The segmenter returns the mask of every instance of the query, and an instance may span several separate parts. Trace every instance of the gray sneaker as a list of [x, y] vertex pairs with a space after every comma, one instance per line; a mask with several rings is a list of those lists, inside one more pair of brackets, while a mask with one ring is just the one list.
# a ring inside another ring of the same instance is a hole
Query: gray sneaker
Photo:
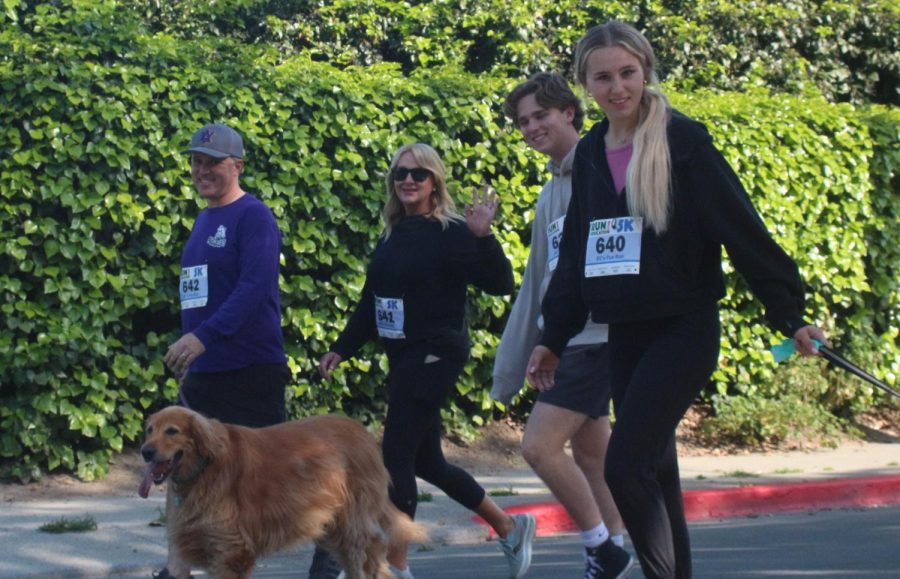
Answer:
[[534, 516], [530, 513], [512, 515], [516, 527], [504, 538], [499, 539], [499, 543], [509, 565], [510, 573], [510, 579], [518, 579], [524, 576], [531, 564], [532, 550], [532, 544], [536, 528], [536, 522]]

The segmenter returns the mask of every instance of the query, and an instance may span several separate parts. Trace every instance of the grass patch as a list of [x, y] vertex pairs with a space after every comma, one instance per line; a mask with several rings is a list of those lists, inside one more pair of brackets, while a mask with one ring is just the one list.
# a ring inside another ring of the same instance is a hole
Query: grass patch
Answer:
[[488, 492], [488, 495], [493, 497], [514, 496], [518, 494], [511, 486], [505, 489], [493, 489]]
[[757, 478], [761, 476], [757, 473], [740, 470], [736, 470], [723, 473], [721, 477], [734, 478]]
[[93, 531], [97, 529], [97, 524], [94, 518], [90, 516], [86, 516], [81, 518], [69, 519], [63, 517], [58, 520], [43, 524], [38, 530], [42, 532], [56, 534]]
[[422, 492], [417, 495], [418, 501], [419, 502], [432, 502], [433, 500], [433, 496], [431, 493], [427, 492]]
[[157, 508], [158, 515], [156, 519], [149, 521], [148, 525], [152, 527], [160, 527], [166, 525], [166, 516], [165, 512], [162, 508], [158, 507]]
[[799, 474], [803, 472], [803, 469], [791, 468], [782, 468], [774, 471], [774, 474]]

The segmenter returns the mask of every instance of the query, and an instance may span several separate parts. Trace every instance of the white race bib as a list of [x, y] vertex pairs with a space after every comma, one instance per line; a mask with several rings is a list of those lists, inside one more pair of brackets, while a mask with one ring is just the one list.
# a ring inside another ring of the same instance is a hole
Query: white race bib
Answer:
[[180, 295], [181, 309], [184, 310], [206, 306], [208, 298], [208, 265], [202, 265], [182, 268], [180, 282]]
[[554, 271], [557, 265], [560, 251], [560, 243], [562, 235], [565, 216], [563, 216], [550, 223], [547, 228], [548, 254], [548, 264], [550, 272]]
[[399, 298], [381, 298], [375, 295], [375, 309], [376, 325], [379, 336], [392, 339], [402, 339], [406, 337], [403, 330], [404, 324], [404, 309], [403, 300]]
[[642, 217], [621, 217], [591, 221], [587, 242], [584, 274], [585, 278], [616, 275], [635, 275], [640, 273], [640, 256], [642, 229]]

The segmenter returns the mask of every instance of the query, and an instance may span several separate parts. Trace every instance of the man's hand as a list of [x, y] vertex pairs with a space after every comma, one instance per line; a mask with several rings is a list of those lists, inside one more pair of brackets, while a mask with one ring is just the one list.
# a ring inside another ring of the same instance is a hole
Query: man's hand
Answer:
[[529, 359], [526, 372], [529, 383], [538, 390], [544, 392], [554, 387], [554, 375], [559, 363], [559, 357], [548, 348], [544, 346], [538, 345], [534, 349]]
[[331, 351], [326, 354], [320, 359], [319, 366], [319, 372], [325, 380], [330, 380], [332, 372], [342, 360], [341, 354]]
[[166, 366], [179, 378], [183, 376], [192, 362], [198, 357], [205, 352], [205, 347], [193, 333], [187, 333], [180, 338], [168, 348], [163, 360]]

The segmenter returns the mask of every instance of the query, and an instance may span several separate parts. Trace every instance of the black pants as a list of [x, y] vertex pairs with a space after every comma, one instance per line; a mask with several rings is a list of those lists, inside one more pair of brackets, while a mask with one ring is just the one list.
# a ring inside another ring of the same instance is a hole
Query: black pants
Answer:
[[450, 345], [425, 342], [389, 349], [389, 404], [382, 445], [384, 463], [391, 476], [390, 498], [397, 508], [414, 518], [417, 506], [417, 476], [438, 487], [452, 499], [473, 511], [485, 497], [485, 491], [470, 474], [446, 461], [441, 446], [442, 425], [440, 411], [447, 396], [454, 387], [468, 356], [468, 342], [458, 342]]
[[718, 360], [720, 329], [717, 306], [712, 304], [684, 316], [624, 324], [611, 324], [609, 338], [615, 422], [606, 457], [605, 476], [640, 560], [643, 573], [648, 579], [663, 578], [689, 579], [692, 574], [690, 545], [681, 492], [675, 437], [677, 425], [713, 372]]
[[181, 390], [186, 406], [209, 417], [227, 423], [251, 427], [263, 427], [284, 422], [286, 417], [285, 390], [291, 375], [287, 364], [259, 364], [231, 371], [215, 372], [189, 372], [185, 378]]

